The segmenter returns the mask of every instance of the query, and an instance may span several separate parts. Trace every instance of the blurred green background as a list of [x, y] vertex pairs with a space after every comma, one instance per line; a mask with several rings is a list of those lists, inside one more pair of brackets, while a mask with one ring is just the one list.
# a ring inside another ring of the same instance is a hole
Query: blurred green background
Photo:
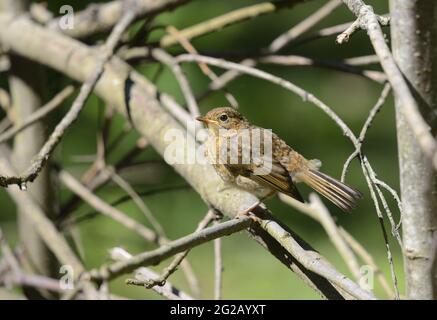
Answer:
[[[324, 172], [339, 178], [345, 160], [353, 150], [353, 146], [330, 119], [313, 105], [279, 87], [258, 79], [242, 76], [228, 86], [229, 91], [237, 98], [242, 112], [254, 123], [267, 128], [271, 128], [297, 150], [309, 158], [322, 159]], [[244, 233], [223, 238], [223, 298], [230, 299], [319, 299], [318, 295]], [[208, 208], [199, 197], [152, 149], [148, 149], [136, 160], [141, 163], [129, 176], [135, 176], [134, 187], [138, 192], [153, 191], [165, 187], [182, 186], [144, 196], [144, 200], [164, 227], [169, 238], [174, 239], [192, 232]], [[358, 134], [371, 108], [378, 99], [382, 86], [356, 75], [313, 67], [260, 66], [260, 68], [286, 79], [313, 93], [328, 105]], [[297, 6], [228, 27], [215, 33], [197, 39], [192, 42], [197, 49], [206, 53], [255, 52], [267, 45], [280, 34], [295, 25], [327, 1], [314, 0]], [[388, 279], [390, 275], [384, 241], [374, 207], [358, 162], [354, 159], [346, 181], [364, 192], [364, 199], [352, 214], [347, 215], [327, 204], [338, 222], [361, 242], [369, 251]], [[139, 237], [105, 217], [101, 215], [78, 224], [87, 268], [96, 267], [108, 260], [108, 249], [119, 245], [134, 254], [153, 248]], [[55, 160], [73, 173], [78, 175], [86, 170], [88, 163], [78, 163], [78, 156], [94, 156], [96, 151], [96, 131], [101, 127], [104, 104], [94, 95], [88, 102], [79, 118], [56, 151]], [[389, 98], [370, 129], [363, 148], [379, 177], [398, 190], [398, 169], [393, 100]], [[319, 251], [343, 273], [352, 276], [320, 225], [276, 199], [267, 201], [273, 213]], [[161, 25], [171, 24], [180, 29], [235, 9], [259, 2], [246, 0], [197, 0], [175, 10], [158, 16], [154, 23]], [[352, 36], [350, 43], [340, 46], [335, 43], [335, 37], [324, 38], [304, 45], [287, 47], [281, 53], [303, 55], [308, 57], [331, 60], [374, 54], [364, 31]], [[193, 249], [188, 256], [200, 281], [203, 298], [212, 298], [214, 286], [214, 263], [212, 242]], [[4, 190], [0, 190], [1, 211], [0, 224], [12, 245], [17, 242], [15, 206]], [[111, 284], [112, 292], [127, 297], [141, 299], [161, 299], [154, 292], [124, 284], [124, 276]], [[166, 69], [157, 82], [160, 89], [173, 95], [181, 103], [185, 102], [171, 71]], [[183, 66], [197, 95], [208, 87], [208, 80], [194, 64]], [[312, 30], [354, 20], [347, 7], [341, 6]], [[49, 70], [49, 97], [72, 81]], [[135, 144], [138, 135], [133, 130], [109, 159], [110, 163], [115, 161]], [[201, 102], [202, 114], [213, 107], [225, 105], [227, 101], [219, 91]], [[390, 236], [401, 293], [404, 287], [402, 261], [398, 246]], [[109, 185], [96, 193], [109, 202], [125, 194], [115, 185]], [[117, 206], [130, 216], [147, 225], [146, 219], [131, 201]], [[88, 1], [51, 1], [47, 4], [53, 12], [58, 12], [60, 5], [71, 4], [77, 12], [86, 7]], [[179, 269], [171, 278], [171, 282], [184, 290], [190, 291], [182, 273]], [[118, 114], [111, 128], [112, 140], [123, 129], [124, 121]], [[373, 6], [378, 14], [388, 12], [387, 1], [374, 1], [366, 1]], [[152, 78], [157, 66], [145, 63], [138, 68], [148, 79]], [[59, 121], [71, 104], [70, 98], [56, 113], [51, 120], [53, 124]], [[159, 29], [149, 36], [151, 40], [157, 40], [164, 32]], [[83, 204], [75, 214], [80, 215], [92, 210]], [[375, 278], [375, 292], [380, 297], [386, 297], [378, 284]], [[386, 196], [397, 220], [399, 215], [391, 198]], [[7, 88], [6, 74], [0, 74], [0, 84]], [[60, 187], [61, 199], [68, 199], [69, 192]], [[182, 49], [176, 46], [169, 51], [180, 54]], [[153, 269], [160, 270], [167, 265], [166, 261]], [[308, 194], [308, 189], [301, 187], [304, 194]]]

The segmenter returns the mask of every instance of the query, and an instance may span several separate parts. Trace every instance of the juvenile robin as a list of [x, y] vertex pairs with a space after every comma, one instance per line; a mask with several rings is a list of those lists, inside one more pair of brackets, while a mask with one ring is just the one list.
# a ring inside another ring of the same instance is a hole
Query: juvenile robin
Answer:
[[[304, 203], [304, 201], [294, 183], [303, 182], [329, 200], [345, 212], [349, 212], [356, 206], [356, 202], [363, 197], [361, 193], [357, 190], [319, 171], [321, 163], [318, 159], [308, 160], [301, 155], [275, 134], [268, 130], [252, 125], [235, 109], [226, 107], [212, 109], [205, 116], [196, 118], [205, 124], [208, 130], [208, 138], [205, 143], [205, 153], [208, 160], [214, 167], [216, 171], [225, 182], [243, 189], [254, 194], [261, 199], [268, 197], [278, 192], [288, 195]], [[242, 132], [249, 133], [250, 140], [242, 138]], [[223, 149], [228, 153], [221, 158]], [[236, 157], [232, 158], [232, 150], [235, 151]], [[262, 136], [254, 139], [255, 133]], [[268, 151], [267, 143], [270, 143]]]

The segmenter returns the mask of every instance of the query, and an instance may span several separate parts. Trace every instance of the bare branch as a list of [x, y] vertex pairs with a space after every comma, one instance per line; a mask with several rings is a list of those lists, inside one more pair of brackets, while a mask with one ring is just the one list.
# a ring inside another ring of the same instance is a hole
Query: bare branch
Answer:
[[[238, 9], [198, 24], [179, 31], [182, 36], [188, 40], [222, 29], [227, 26], [253, 18], [265, 14], [273, 12], [281, 8], [287, 8], [304, 1], [305, 0], [287, 0], [282, 3], [278, 2], [266, 2]], [[176, 37], [170, 34], [162, 37], [160, 41], [160, 46], [164, 48], [179, 43]]]
[[[223, 271], [222, 254], [222, 238], [218, 238], [214, 240], [214, 295], [214, 299], [217, 300], [221, 300], [222, 296], [222, 275]], [[214, 223], [215, 225], [219, 223], [215, 219]]]
[[137, 206], [145, 216], [153, 227], [156, 232], [161, 238], [165, 238], [166, 236], [163, 228], [159, 222], [155, 217], [148, 207], [134, 189], [130, 185], [128, 182], [115, 172], [111, 175], [111, 179], [123, 189], [127, 192]]
[[72, 94], [74, 90], [74, 86], [68, 86], [56, 95], [47, 103], [32, 114], [19, 125], [15, 125], [11, 128], [4, 132], [0, 136], [0, 143], [4, 143], [4, 142], [31, 125], [36, 122], [42, 119], [55, 109], [67, 98]]
[[[158, 286], [152, 287], [152, 291], [153, 290], [164, 297], [170, 300], [194, 300], [191, 296], [173, 286], [170, 282], [166, 281], [166, 283], [162, 286]], [[135, 273], [135, 280], [132, 280], [129, 284], [144, 286], [145, 281], [149, 279], [154, 279], [160, 276], [149, 268], [141, 267], [134, 271]], [[121, 248], [117, 247], [118, 248], [113, 248], [110, 252], [111, 259], [118, 261], [125, 261], [132, 258], [132, 255], [125, 250]]]
[[162, 63], [168, 66], [173, 72], [180, 86], [180, 88], [185, 98], [189, 110], [192, 117], [195, 118], [200, 115], [198, 106], [192, 90], [184, 73], [180, 66], [171, 55], [170, 55], [163, 50], [155, 49], [151, 52], [153, 57]]
[[[152, 288], [156, 286], [163, 286], [166, 282], [169, 277], [176, 271], [178, 267], [184, 260], [188, 254], [190, 250], [187, 250], [178, 254], [177, 254], [169, 266], [165, 268], [163, 273], [155, 278], [145, 279], [141, 284], [138, 280], [132, 281], [129, 278], [126, 282], [127, 284], [142, 285], [148, 289]], [[211, 221], [213, 220], [214, 216], [213, 212], [210, 209], [205, 216], [199, 224], [195, 231], [198, 232], [206, 228]]]
[[332, 13], [342, 2], [339, 0], [330, 0], [316, 11], [303, 20], [298, 24], [286, 32], [282, 34], [272, 41], [268, 48], [268, 53], [274, 53], [279, 51], [290, 42], [295, 39]]
[[209, 228], [194, 233], [166, 244], [155, 250], [137, 255], [125, 261], [121, 261], [110, 265], [104, 265], [98, 270], [91, 270], [90, 275], [93, 279], [97, 280], [112, 279], [126, 273], [131, 272], [139, 267], [157, 264], [161, 261], [178, 253], [202, 244], [211, 240], [243, 230], [249, 227], [254, 221], [248, 217], [242, 217], [240, 218], [231, 220]]
[[301, 56], [291, 55], [287, 56], [273, 55], [258, 58], [256, 62], [262, 63], [283, 65], [290, 66], [317, 66], [325, 68], [328, 68], [345, 72], [360, 75], [371, 80], [381, 84], [385, 83], [387, 79], [384, 73], [379, 71], [369, 70], [364, 70], [341, 61], [328, 61], [309, 58]]
[[[99, 33], [106, 32], [115, 26], [122, 18], [126, 10], [126, 1], [122, 0], [115, 0], [107, 3], [97, 4], [91, 4], [88, 8], [83, 11], [76, 13], [74, 17], [74, 28], [61, 28], [61, 18], [56, 18], [48, 23], [48, 27], [58, 32], [64, 33], [71, 37], [80, 38], [84, 38]], [[152, 1], [148, 0], [135, 0], [136, 10], [136, 18], [142, 18], [146, 16], [150, 16], [182, 5], [188, 2], [188, 0], [156, 0]]]
[[134, 231], [148, 241], [154, 243], [160, 243], [160, 238], [155, 232], [136, 221], [132, 219], [116, 208], [108, 204], [96, 196], [92, 193], [71, 175], [65, 171], [61, 171], [59, 174], [59, 178], [61, 182], [90, 205], [96, 210], [104, 214], [118, 222], [127, 228]]
[[[172, 26], [168, 26], [166, 30], [170, 34], [174, 36], [185, 50], [189, 53], [194, 54], [198, 54], [198, 51], [194, 47], [189, 41], [189, 40], [182, 35], [176, 28]], [[218, 77], [209, 67], [208, 64], [200, 63], [198, 65], [203, 73], [207, 76], [213, 81], [217, 81]], [[232, 107], [236, 108], [238, 107], [238, 103], [234, 96], [230, 93], [224, 88], [223, 89], [225, 98], [227, 99], [229, 103]]]
[[367, 133], [367, 132], [371, 125], [376, 115], [380, 110], [384, 104], [389, 93], [391, 88], [389, 84], [386, 84], [383, 89], [379, 98], [374, 106], [369, 113], [369, 115], [366, 120], [360, 132], [358, 139], [358, 144], [353, 152], [348, 158], [344, 164], [341, 176], [341, 181], [345, 181], [346, 174], [351, 161], [361, 153], [361, 147]]
[[[116, 176], [115, 180], [121, 184], [126, 188], [128, 188], [130, 196], [136, 199], [137, 204], [142, 207], [142, 211], [146, 210], [148, 218], [152, 218], [155, 224], [158, 223], [156, 232], [148, 228], [136, 221], [132, 219], [121, 211], [105, 202], [93, 194], [91, 190], [88, 189], [84, 186], [71, 175], [65, 171], [61, 171], [59, 174], [60, 181], [68, 187], [72, 191], [99, 212], [115, 220], [127, 228], [132, 230], [148, 241], [158, 244], [163, 244], [169, 242], [159, 224], [151, 214], [141, 199], [130, 186], [126, 185], [126, 182], [119, 176], [115, 173], [107, 175], [112, 177]], [[190, 264], [186, 263], [182, 265], [186, 277], [190, 284], [190, 285], [194, 292], [198, 293], [197, 284], [197, 280], [191, 268]], [[130, 193], [134, 191], [134, 195]]]
[[[386, 230], [384, 224], [382, 212], [380, 208], [379, 202], [375, 192], [375, 188], [370, 177], [369, 169], [366, 165], [366, 161], [364, 156], [360, 156], [362, 170], [366, 179], [367, 184], [370, 191], [370, 194], [375, 206], [378, 218], [383, 235], [384, 240], [387, 252], [387, 258], [389, 262], [392, 279], [394, 287], [395, 295], [395, 299], [399, 299], [399, 291], [397, 283], [397, 277], [394, 269], [394, 265], [391, 251]], [[402, 244], [401, 247], [402, 249]]]

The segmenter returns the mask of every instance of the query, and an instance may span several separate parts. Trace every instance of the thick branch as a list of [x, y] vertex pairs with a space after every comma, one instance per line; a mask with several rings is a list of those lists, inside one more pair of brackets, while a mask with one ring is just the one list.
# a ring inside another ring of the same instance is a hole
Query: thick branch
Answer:
[[[74, 15], [74, 28], [70, 29], [66, 28], [61, 28], [60, 22], [61, 18], [56, 18], [48, 23], [48, 27], [56, 31], [64, 33], [72, 37], [79, 38], [84, 38], [99, 33], [106, 32], [116, 25], [116, 24], [122, 17], [125, 10], [124, 6], [127, 1], [123, 0], [117, 0], [106, 3], [98, 4], [92, 4], [86, 9]], [[136, 13], [138, 19], [156, 14], [184, 4], [189, 0], [136, 0]]]
[[[413, 130], [409, 125], [409, 116], [405, 113], [406, 107], [406, 101], [399, 95], [395, 96], [398, 146], [400, 169], [401, 194], [403, 207], [402, 224], [404, 246], [407, 295], [409, 299], [437, 299], [437, 199], [436, 195], [437, 183], [436, 174], [428, 154], [422, 150]], [[429, 1], [391, 0], [390, 5], [392, 20], [391, 30], [393, 51], [396, 61], [404, 76], [407, 80], [419, 106], [423, 117], [429, 121], [433, 135], [437, 130], [437, 120], [435, 115], [437, 108], [437, 1]]]

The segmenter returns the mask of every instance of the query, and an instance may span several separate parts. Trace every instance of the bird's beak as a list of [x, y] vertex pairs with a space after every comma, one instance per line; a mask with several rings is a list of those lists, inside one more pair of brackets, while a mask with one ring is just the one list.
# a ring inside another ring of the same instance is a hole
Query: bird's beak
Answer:
[[211, 123], [215, 123], [216, 121], [203, 117], [200, 116], [195, 119], [199, 121], [200, 121], [207, 125]]
[[212, 119], [210, 119], [203, 117], [200, 116], [195, 119], [204, 123], [204, 124], [208, 126], [208, 125], [213, 124], [218, 124], [218, 122]]

